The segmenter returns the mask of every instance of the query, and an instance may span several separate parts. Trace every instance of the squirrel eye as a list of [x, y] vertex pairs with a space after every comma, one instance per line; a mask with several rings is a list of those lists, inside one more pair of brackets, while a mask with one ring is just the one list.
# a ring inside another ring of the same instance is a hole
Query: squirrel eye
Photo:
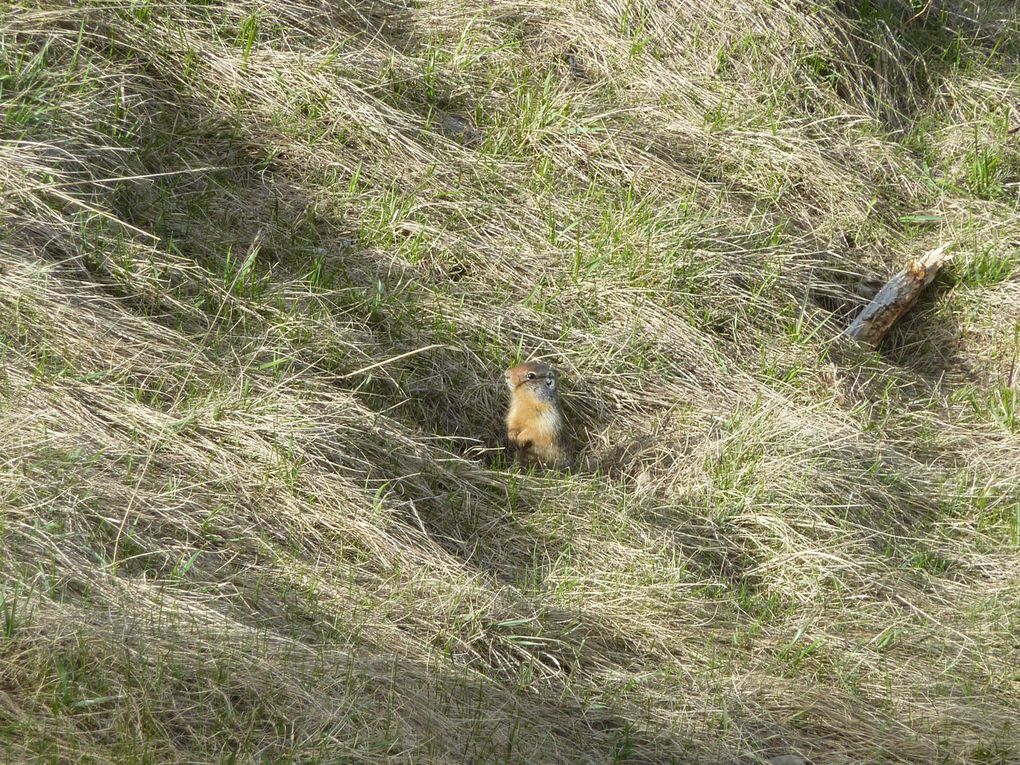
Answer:
[[531, 380], [535, 379], [536, 376], [535, 373], [531, 372], [532, 373], [528, 373], [528, 379]]

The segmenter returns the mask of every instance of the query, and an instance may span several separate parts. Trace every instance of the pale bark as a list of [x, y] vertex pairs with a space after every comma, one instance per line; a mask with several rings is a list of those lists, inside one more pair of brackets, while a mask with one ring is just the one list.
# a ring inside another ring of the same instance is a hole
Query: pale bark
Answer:
[[912, 262], [889, 280], [853, 321], [846, 332], [850, 336], [876, 348], [893, 325], [917, 299], [921, 293], [934, 279], [940, 268], [953, 257], [946, 252], [952, 243], [946, 243]]

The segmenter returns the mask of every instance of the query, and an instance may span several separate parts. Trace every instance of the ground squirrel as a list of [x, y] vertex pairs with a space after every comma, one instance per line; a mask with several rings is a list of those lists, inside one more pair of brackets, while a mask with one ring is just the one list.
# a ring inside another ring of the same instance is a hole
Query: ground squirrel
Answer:
[[511, 452], [523, 465], [560, 468], [569, 466], [570, 458], [565, 436], [565, 423], [558, 395], [557, 374], [551, 367], [537, 362], [530, 362], [508, 369], [504, 376], [511, 393], [510, 405], [506, 416], [507, 436]]

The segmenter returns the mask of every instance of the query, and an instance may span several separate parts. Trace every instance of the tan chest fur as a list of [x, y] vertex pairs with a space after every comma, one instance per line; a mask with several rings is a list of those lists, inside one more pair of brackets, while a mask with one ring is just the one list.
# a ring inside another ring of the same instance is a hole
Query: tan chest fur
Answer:
[[512, 402], [507, 418], [508, 430], [527, 431], [532, 441], [554, 441], [558, 439], [562, 424], [562, 419], [556, 408], [543, 402], [537, 402], [529, 397], [519, 396]]
[[537, 399], [520, 390], [513, 398], [506, 420], [509, 439], [518, 447], [544, 462], [555, 463], [561, 460], [564, 455], [562, 441], [563, 420], [558, 408], [554, 405]]

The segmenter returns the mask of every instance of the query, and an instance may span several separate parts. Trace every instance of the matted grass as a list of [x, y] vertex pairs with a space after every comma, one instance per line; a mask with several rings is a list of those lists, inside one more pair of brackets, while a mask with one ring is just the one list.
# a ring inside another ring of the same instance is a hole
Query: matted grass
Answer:
[[[819, 763], [1020, 763], [1020, 421], [1016, 412], [1020, 311], [1018, 252], [1020, 19], [1014, 3], [754, 0], [224, 2], [23, 2], [0, 9], [0, 738], [3, 762], [750, 763], [793, 752]], [[500, 448], [504, 368], [531, 357], [557, 365], [582, 464], [572, 473], [529, 474], [507, 465]], [[910, 257], [952, 239], [957, 259], [876, 354], [839, 336], [863, 302], [861, 283], [893, 274]]]

